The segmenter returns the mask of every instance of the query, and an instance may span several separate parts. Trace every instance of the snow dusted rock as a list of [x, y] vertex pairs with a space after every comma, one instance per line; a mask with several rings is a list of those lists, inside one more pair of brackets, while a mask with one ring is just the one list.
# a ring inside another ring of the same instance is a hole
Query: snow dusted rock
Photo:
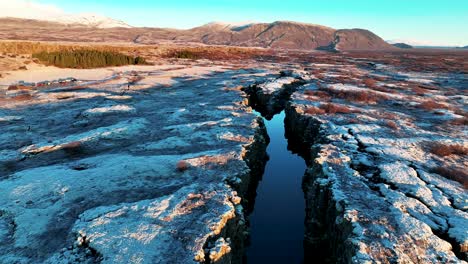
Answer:
[[[128, 91], [125, 73], [121, 79], [106, 79], [73, 91], [73, 97], [61, 98], [68, 88], [59, 90], [39, 89], [30, 101], [5, 103], [1, 108], [0, 168], [0, 263], [195, 263], [209, 260], [213, 263], [240, 262], [246, 234], [243, 210], [255, 181], [264, 165], [268, 138], [263, 122], [244, 104], [245, 96], [238, 88], [241, 82], [250, 84], [253, 77], [242, 71], [219, 71], [206, 78], [201, 78], [216, 68], [195, 67], [173, 72], [154, 71], [150, 80], [144, 79], [145, 86]], [[171, 87], [159, 87], [157, 76], [170, 73], [175, 77], [190, 76]]]
[[[209, 238], [229, 234], [225, 229], [228, 224], [231, 228], [237, 224], [233, 223], [243, 216], [236, 215], [232, 192], [229, 186], [218, 184], [203, 186], [195, 184], [180, 189], [170, 195], [154, 199], [140, 201], [133, 203], [99, 207], [83, 212], [73, 227], [73, 232], [77, 234], [76, 245], [94, 248], [101, 256], [101, 263], [128, 263], [132, 262], [145, 263], [192, 263], [198, 261], [205, 261], [206, 256], [204, 251]], [[224, 241], [221, 245], [217, 242], [215, 247], [210, 251], [209, 258], [214, 262], [230, 252], [230, 249], [222, 237], [217, 240]]]
[[[383, 165], [369, 176], [366, 172], [357, 170], [353, 162], [355, 152], [349, 150], [359, 149], [347, 146], [351, 143], [340, 136], [332, 137], [328, 134], [331, 130], [317, 120], [310, 117], [303, 118], [291, 105], [287, 113], [290, 126], [294, 133], [315, 133], [315, 144], [313, 148], [314, 158], [304, 181], [306, 194], [307, 218], [307, 245], [312, 256], [318, 254], [324, 258], [329, 258], [339, 262], [353, 262], [357, 263], [389, 259], [398, 262], [407, 262], [422, 263], [437, 260], [443, 262], [460, 262], [453, 252], [454, 248], [446, 239], [455, 240], [463, 246], [466, 242], [466, 230], [461, 230], [468, 222], [468, 216], [458, 216], [466, 213], [453, 208], [447, 198], [439, 192], [427, 188], [425, 183], [419, 179], [415, 170], [400, 163]], [[450, 236], [451, 227], [461, 232], [454, 236]], [[457, 218], [459, 222], [453, 221], [454, 226], [448, 223], [450, 218]]]
[[135, 136], [143, 129], [146, 128], [147, 120], [143, 118], [131, 119], [133, 120], [124, 121], [108, 127], [100, 127], [96, 129], [75, 135], [71, 135], [61, 139], [50, 142], [42, 142], [28, 146], [21, 150], [21, 153], [28, 155], [35, 155], [44, 152], [51, 152], [66, 148], [80, 147], [85, 144], [98, 144], [104, 140], [125, 140]]
[[102, 115], [106, 114], [123, 113], [134, 113], [136, 108], [125, 105], [112, 105], [114, 106], [100, 107], [86, 110], [83, 115], [96, 116]]
[[258, 83], [247, 88], [246, 91], [249, 95], [249, 104], [254, 106], [262, 115], [268, 119], [270, 119], [284, 108], [288, 98], [297, 88], [299, 86], [304, 83], [304, 79], [306, 76], [296, 71], [283, 71], [279, 77], [272, 77], [262, 80]]

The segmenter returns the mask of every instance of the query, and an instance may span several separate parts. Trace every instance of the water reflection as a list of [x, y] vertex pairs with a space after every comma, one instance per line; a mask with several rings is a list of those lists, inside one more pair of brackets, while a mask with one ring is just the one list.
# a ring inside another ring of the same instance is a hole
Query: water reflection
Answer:
[[289, 151], [284, 129], [284, 111], [265, 122], [271, 140], [267, 150], [270, 158], [265, 168], [265, 172], [257, 190], [254, 210], [250, 217], [251, 235], [250, 240], [251, 244], [247, 250], [247, 260], [248, 264], [265, 263], [303, 263], [303, 240], [304, 232], [305, 204], [303, 192], [301, 188], [302, 178], [306, 169], [306, 165], [303, 159]]

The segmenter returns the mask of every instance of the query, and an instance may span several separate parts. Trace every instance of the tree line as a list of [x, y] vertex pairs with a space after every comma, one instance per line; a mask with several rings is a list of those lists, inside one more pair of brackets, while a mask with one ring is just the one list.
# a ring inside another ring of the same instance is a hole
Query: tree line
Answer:
[[42, 52], [33, 54], [33, 58], [37, 58], [43, 63], [56, 66], [62, 68], [95, 68], [112, 66], [133, 65], [142, 65], [147, 64], [144, 58], [128, 56], [120, 53], [114, 52], [91, 50], [77, 50], [75, 51], [44, 52]]

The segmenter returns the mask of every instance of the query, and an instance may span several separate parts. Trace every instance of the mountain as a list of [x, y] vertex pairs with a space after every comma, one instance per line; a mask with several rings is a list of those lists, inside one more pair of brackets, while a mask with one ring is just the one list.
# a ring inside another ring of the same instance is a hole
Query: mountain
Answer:
[[403, 43], [411, 46], [415, 48], [433, 48], [452, 49], [457, 47], [453, 45], [448, 45], [443, 43], [439, 43], [427, 41], [421, 41], [406, 39], [394, 39], [392, 40], [387, 40], [387, 43], [394, 45], [394, 44]]
[[108, 42], [129, 42], [141, 44], [156, 44], [164, 42], [179, 43], [195, 43], [211, 45], [219, 45], [307, 50], [321, 49], [342, 51], [353, 50], [389, 50], [397, 48], [387, 43], [372, 32], [362, 29], [344, 29], [338, 30], [325, 26], [287, 21], [279, 21], [271, 23], [228, 23], [216, 22], [186, 30], [162, 28], [147, 28], [131, 27], [120, 21], [90, 15], [82, 17], [52, 18], [48, 21], [40, 20], [12, 18], [0, 18], [1, 29], [0, 34], [0, 39], [55, 41]]
[[122, 21], [94, 14], [80, 14], [78, 15], [66, 15], [58, 17], [52, 18], [47, 21], [55, 22], [67, 25], [75, 24], [87, 26], [87, 27], [106, 28], [122, 27], [123, 28], [131, 28], [131, 26]]
[[130, 26], [122, 21], [99, 15], [90, 13], [74, 14], [76, 13], [68, 13], [54, 5], [28, 0], [0, 0], [0, 17], [4, 17], [24, 19], [54, 22], [66, 25], [79, 25], [96, 28], [108, 28], [119, 27], [130, 28]]
[[[173, 39], [175, 40], [188, 39], [194, 42], [200, 42], [205, 44], [214, 45], [244, 46], [249, 47], [279, 48], [292, 49], [315, 49], [321, 46], [328, 45], [333, 38], [334, 29], [322, 26], [285, 21], [270, 23], [259, 23], [236, 26], [228, 26], [222, 23], [212, 23], [184, 31], [178, 36]], [[157, 40], [154, 38], [147, 38], [144, 34], [136, 41], [140, 43], [150, 44]], [[145, 38], [150, 40], [144, 41], [140, 39]]]
[[387, 43], [392, 44], [392, 45], [400, 43], [404, 43], [411, 46], [415, 47], [422, 46], [436, 46], [432, 44], [434, 43], [425, 42], [423, 41], [419, 41], [407, 39], [394, 39], [390, 40], [387, 40]]
[[395, 43], [391, 45], [393, 45], [393, 46], [404, 49], [411, 49], [414, 47], [405, 43]]
[[38, 19], [21, 18], [5, 17], [1, 19], [19, 19], [40, 21], [57, 23], [65, 25], [69, 25], [82, 26], [96, 28], [113, 28], [118, 27], [127, 28], [131, 28], [131, 26], [122, 21], [94, 14], [81, 14], [77, 15], [63, 15], [52, 17], [45, 17]]

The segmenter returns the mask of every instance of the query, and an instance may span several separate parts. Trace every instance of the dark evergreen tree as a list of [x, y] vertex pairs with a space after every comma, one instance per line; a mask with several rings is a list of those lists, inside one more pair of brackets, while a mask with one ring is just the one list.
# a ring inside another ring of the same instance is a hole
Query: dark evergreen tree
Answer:
[[122, 54], [121, 53], [92, 50], [79, 50], [77, 51], [73, 51], [51, 52], [50, 53], [44, 52], [33, 54], [33, 58], [37, 58], [44, 63], [63, 68], [94, 68], [111, 66], [134, 65], [138, 65], [147, 64], [143, 57], [133, 57]]

